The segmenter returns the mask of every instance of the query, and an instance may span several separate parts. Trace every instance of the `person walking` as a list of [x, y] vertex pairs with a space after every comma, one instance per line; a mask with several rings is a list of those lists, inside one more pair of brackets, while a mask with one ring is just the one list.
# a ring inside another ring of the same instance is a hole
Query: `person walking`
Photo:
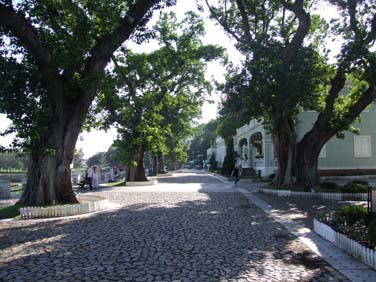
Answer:
[[92, 188], [98, 188], [99, 186], [99, 176], [97, 170], [97, 166], [94, 165], [92, 168], [93, 173], [92, 176]]
[[239, 169], [236, 165], [233, 170], [232, 175], [234, 177], [234, 181], [236, 185], [239, 180]]
[[92, 167], [89, 167], [86, 173], [86, 180], [89, 185], [89, 190], [92, 190], [93, 188], [92, 184], [93, 182], [93, 178], [94, 172]]

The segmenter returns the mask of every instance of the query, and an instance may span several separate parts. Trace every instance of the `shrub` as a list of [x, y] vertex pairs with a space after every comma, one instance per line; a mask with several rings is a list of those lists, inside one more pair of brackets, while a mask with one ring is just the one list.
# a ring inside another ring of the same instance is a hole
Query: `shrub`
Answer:
[[273, 180], [275, 178], [276, 174], [272, 173], [274, 174], [271, 174], [267, 177], [271, 180]]
[[209, 159], [210, 169], [212, 172], [216, 172], [218, 168], [218, 162], [216, 160], [215, 154], [212, 154], [210, 160]]
[[232, 138], [228, 138], [230, 139], [226, 140], [226, 155], [223, 162], [221, 173], [224, 175], [230, 175], [234, 167], [235, 163], [235, 156], [233, 139]]
[[362, 206], [356, 205], [355, 206], [351, 205], [346, 205], [338, 208], [336, 212], [335, 211], [334, 222], [337, 224], [343, 224], [346, 222], [347, 225], [352, 225], [356, 223], [357, 222], [365, 222], [367, 219], [368, 213], [367, 208]]
[[372, 220], [368, 228], [368, 237], [370, 241], [374, 244], [376, 244], [376, 219]]
[[320, 184], [320, 188], [327, 190], [336, 191], [337, 191], [339, 187], [337, 183], [331, 182], [323, 182]]
[[369, 188], [368, 182], [365, 181], [355, 180], [348, 183], [343, 187], [342, 192], [347, 193], [366, 193], [368, 190], [368, 186]]

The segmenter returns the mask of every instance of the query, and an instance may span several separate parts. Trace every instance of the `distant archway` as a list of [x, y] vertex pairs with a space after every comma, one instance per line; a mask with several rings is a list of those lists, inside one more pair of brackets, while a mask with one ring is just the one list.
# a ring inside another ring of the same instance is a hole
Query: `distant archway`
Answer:
[[246, 138], [242, 138], [239, 142], [239, 157], [241, 160], [245, 160], [243, 159], [248, 158], [248, 142]]

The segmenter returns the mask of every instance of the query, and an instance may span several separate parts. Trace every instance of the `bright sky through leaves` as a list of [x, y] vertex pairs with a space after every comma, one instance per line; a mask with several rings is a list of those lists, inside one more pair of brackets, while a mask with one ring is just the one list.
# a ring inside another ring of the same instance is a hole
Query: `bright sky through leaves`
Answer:
[[[84, 152], [84, 157], [87, 158], [98, 152], [106, 151], [116, 137], [116, 129], [112, 129], [106, 132], [94, 130], [90, 132], [81, 133], [76, 146], [78, 148], [82, 148]], [[230, 61], [236, 64], [240, 61], [240, 56], [234, 46], [232, 41], [228, 38], [220, 27], [215, 25], [214, 21], [208, 19], [208, 13], [205, 8], [205, 19], [206, 35], [204, 38], [203, 43], [208, 44], [217, 44], [225, 47]], [[205, 103], [202, 109], [202, 118], [197, 122], [205, 123], [216, 117], [219, 97], [214, 91], [211, 98], [213, 103]], [[185, 11], [193, 10], [197, 12], [196, 1], [187, 1], [179, 0], [177, 5], [166, 10], [173, 10], [176, 14], [178, 19], [183, 19]], [[224, 67], [218, 62], [208, 63], [207, 76], [207, 80], [213, 78], [221, 82], [224, 80]], [[131, 48], [136, 52], [146, 52], [157, 47], [152, 43], [141, 46], [131, 43], [127, 43], [127, 47]], [[0, 114], [0, 131], [8, 127], [10, 123], [3, 114]], [[0, 145], [6, 146], [10, 144], [14, 135], [4, 137], [0, 137]], [[334, 13], [334, 10], [327, 7], [324, 7], [320, 13], [321, 15], [326, 14], [331, 17]], [[159, 16], [159, 12], [155, 14], [149, 25], [153, 25]], [[211, 3], [215, 3], [215, 0], [211, 1]], [[334, 49], [339, 49], [336, 45]]]

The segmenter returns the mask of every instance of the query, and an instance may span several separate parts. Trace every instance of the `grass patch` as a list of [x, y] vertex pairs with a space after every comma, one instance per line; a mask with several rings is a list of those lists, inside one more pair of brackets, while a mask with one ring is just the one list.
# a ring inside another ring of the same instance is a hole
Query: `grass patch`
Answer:
[[0, 207], [0, 219], [16, 218], [20, 216], [19, 209], [23, 207], [25, 207], [25, 205], [10, 205], [12, 206], [8, 206]]

